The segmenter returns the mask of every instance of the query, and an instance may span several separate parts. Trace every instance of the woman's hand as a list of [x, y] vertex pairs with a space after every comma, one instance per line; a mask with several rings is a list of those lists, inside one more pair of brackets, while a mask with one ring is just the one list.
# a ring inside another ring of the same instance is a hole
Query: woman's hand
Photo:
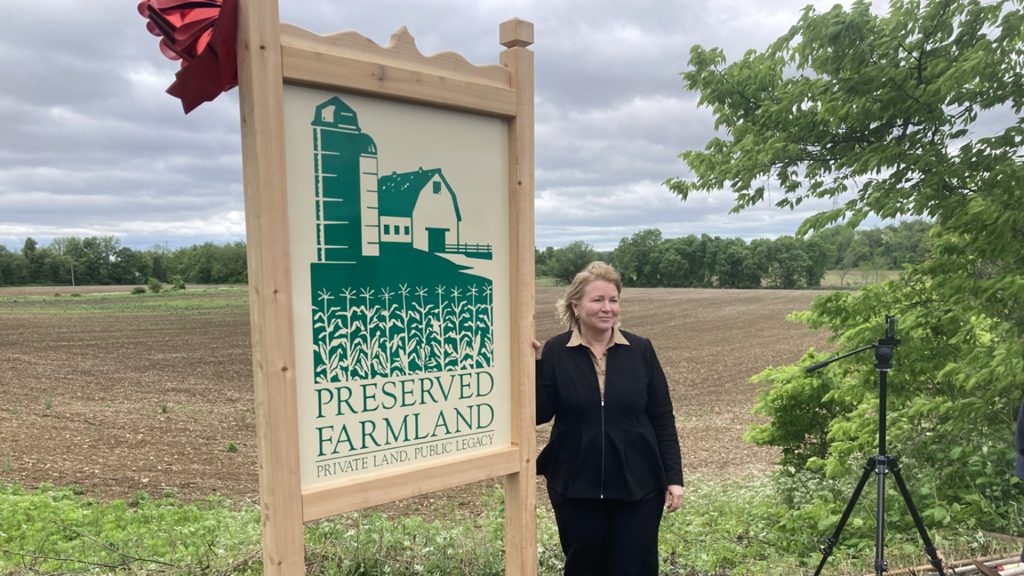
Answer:
[[677, 510], [681, 507], [683, 494], [683, 487], [679, 485], [669, 485], [666, 490], [665, 497], [666, 502], [665, 505], [667, 513], [671, 513]]
[[536, 359], [541, 359], [542, 351], [541, 345], [538, 340], [533, 340], [531, 344], [535, 352]]

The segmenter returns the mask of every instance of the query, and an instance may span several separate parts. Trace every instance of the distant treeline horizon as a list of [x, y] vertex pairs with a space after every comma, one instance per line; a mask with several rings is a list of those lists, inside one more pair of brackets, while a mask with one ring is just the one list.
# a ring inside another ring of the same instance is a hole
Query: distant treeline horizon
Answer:
[[[789, 236], [749, 241], [705, 235], [665, 238], [657, 228], [643, 230], [621, 240], [612, 251], [599, 251], [579, 240], [561, 248], [536, 249], [536, 275], [566, 283], [591, 260], [602, 259], [618, 267], [626, 285], [635, 287], [804, 288], [819, 287], [826, 270], [900, 270], [904, 265], [920, 263], [928, 253], [928, 240], [931, 224], [920, 219], [879, 228], [852, 230], [844, 226], [831, 227], [804, 238]], [[153, 279], [172, 284], [227, 284], [247, 282], [246, 243], [241, 241], [217, 245], [210, 242], [174, 249], [158, 246], [143, 251], [123, 246], [115, 236], [61, 237], [44, 246], [29, 236], [17, 252], [0, 244], [0, 286], [45, 285], [142, 285]]]
[[755, 239], [747, 242], [739, 238], [712, 237], [706, 234], [664, 239], [657, 228], [643, 230], [621, 240], [615, 250], [600, 252], [580, 240], [561, 248], [548, 248], [536, 251], [536, 275], [567, 283], [589, 262], [596, 259], [605, 260], [617, 268], [627, 286], [638, 287], [765, 288], [795, 289], [819, 287], [827, 270], [900, 270], [904, 265], [924, 262], [929, 250], [929, 232], [933, 225], [923, 220], [913, 220], [878, 228], [854, 230], [842, 225], [830, 227], [807, 237], [784, 236], [774, 239]]

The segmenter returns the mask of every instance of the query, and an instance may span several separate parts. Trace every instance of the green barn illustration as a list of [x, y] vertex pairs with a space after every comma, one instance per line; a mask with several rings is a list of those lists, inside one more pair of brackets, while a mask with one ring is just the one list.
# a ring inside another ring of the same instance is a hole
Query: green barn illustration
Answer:
[[356, 112], [339, 97], [333, 97], [315, 107], [312, 125], [316, 247], [316, 261], [310, 263], [315, 381], [320, 384], [456, 370], [488, 368], [493, 364], [493, 287], [492, 280], [469, 272], [463, 258], [489, 260], [493, 258], [492, 244], [464, 242], [458, 196], [441, 168], [418, 169], [379, 176], [379, 152], [374, 139], [360, 128]]
[[379, 179], [381, 202], [380, 207], [381, 241], [411, 244], [417, 249], [437, 253], [460, 253], [470, 257], [491, 259], [491, 246], [487, 245], [462, 243], [460, 228], [462, 218], [456, 194], [440, 169], [425, 170], [421, 168], [415, 172], [393, 173]]

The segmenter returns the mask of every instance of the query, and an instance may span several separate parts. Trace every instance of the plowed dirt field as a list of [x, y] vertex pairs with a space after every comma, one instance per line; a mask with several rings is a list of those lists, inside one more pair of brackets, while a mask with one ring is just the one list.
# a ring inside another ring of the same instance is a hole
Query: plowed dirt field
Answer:
[[[44, 482], [78, 487], [86, 495], [99, 498], [127, 498], [143, 490], [157, 497], [168, 492], [188, 500], [218, 494], [241, 500], [256, 500], [258, 490], [247, 290], [243, 288], [190, 289], [172, 296], [104, 296], [93, 293], [127, 288], [75, 288], [83, 297], [68, 297], [68, 288], [0, 289], [0, 479], [31, 487]], [[622, 303], [622, 327], [652, 339], [672, 387], [688, 479], [738, 478], [766, 472], [777, 457], [774, 451], [744, 444], [742, 434], [751, 423], [757, 388], [749, 378], [769, 366], [793, 363], [811, 346], [826, 347], [826, 335], [785, 319], [789, 313], [806, 308], [819, 292], [664, 289], [626, 289]], [[436, 513], [470, 508], [495, 487], [493, 480], [387, 506], [389, 512]], [[537, 288], [537, 338], [542, 340], [559, 332], [553, 306], [563, 289]], [[539, 429], [538, 445], [542, 447], [548, 430]]]

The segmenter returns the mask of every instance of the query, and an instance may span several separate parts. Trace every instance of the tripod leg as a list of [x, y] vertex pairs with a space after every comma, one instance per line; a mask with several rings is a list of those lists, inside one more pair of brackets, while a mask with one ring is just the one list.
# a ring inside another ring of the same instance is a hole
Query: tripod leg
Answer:
[[877, 497], [876, 506], [876, 545], [875, 568], [876, 576], [881, 576], [887, 569], [887, 564], [884, 558], [885, 528], [885, 480], [888, 469], [889, 458], [883, 455], [876, 458]]
[[929, 559], [931, 564], [937, 571], [939, 576], [945, 576], [941, 559], [939, 558], [935, 547], [927, 532], [923, 522], [913, 502], [910, 494], [900, 472], [899, 464], [894, 458], [890, 458], [890, 469], [900, 492], [911, 514], [918, 532], [923, 542], [925, 551]]
[[868, 459], [858, 483], [838, 523], [831, 536], [826, 539], [822, 549], [822, 557], [813, 576], [819, 576], [827, 560], [833, 552], [833, 548], [837, 544], [842, 531], [864, 487], [871, 474], [875, 469], [876, 465], [876, 457], [872, 457]]

